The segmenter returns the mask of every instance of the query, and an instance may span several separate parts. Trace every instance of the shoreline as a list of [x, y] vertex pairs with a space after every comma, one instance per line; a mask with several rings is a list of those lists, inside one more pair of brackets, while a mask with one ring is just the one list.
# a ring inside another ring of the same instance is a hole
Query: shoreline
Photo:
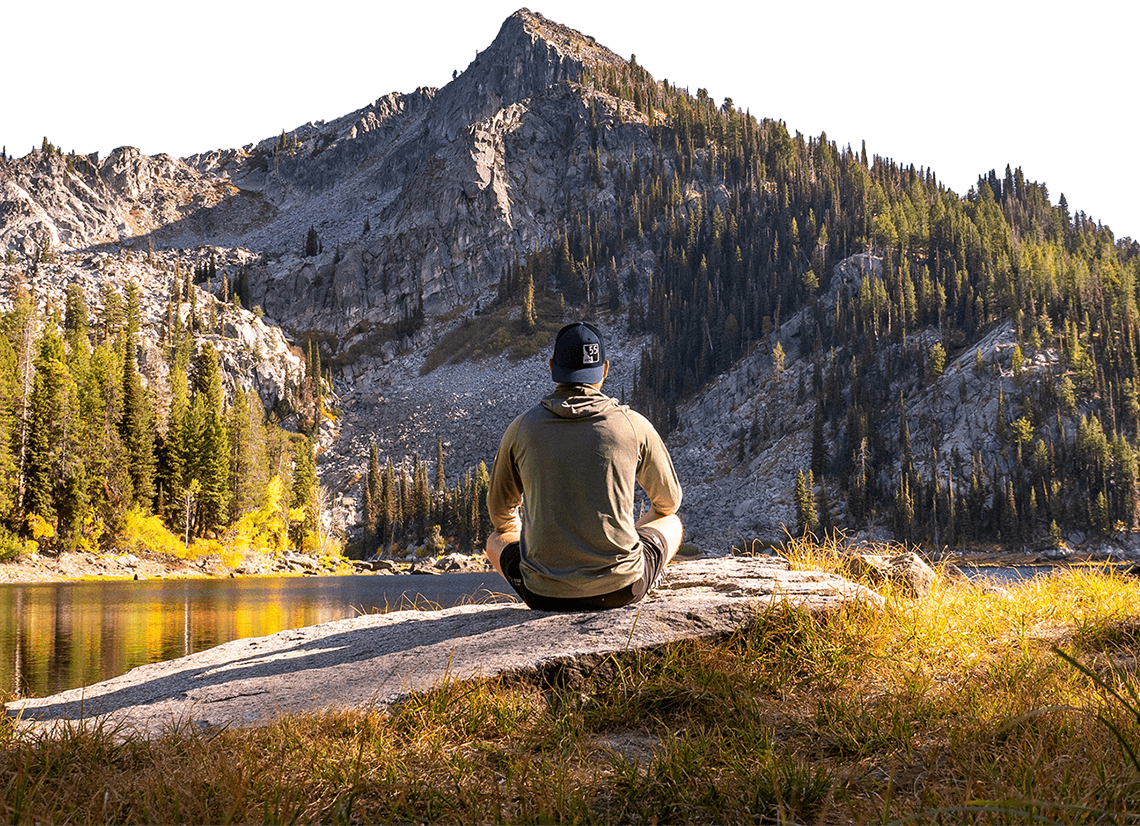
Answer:
[[281, 577], [306, 576], [337, 576], [383, 574], [393, 575], [434, 575], [457, 572], [478, 572], [491, 570], [482, 556], [454, 554], [432, 559], [383, 560], [374, 561], [322, 558], [290, 553], [277, 557], [271, 554], [248, 554], [235, 565], [227, 565], [215, 554], [191, 560], [154, 553], [132, 554], [99, 554], [87, 552], [65, 552], [58, 555], [37, 554], [23, 555], [13, 560], [0, 563], [0, 585], [102, 581], [209, 579], [262, 576]]
[[[378, 574], [399, 575], [435, 575], [460, 572], [486, 572], [492, 570], [482, 555], [452, 553], [436, 558], [383, 559], [374, 561], [322, 558], [289, 552], [279, 557], [266, 553], [248, 554], [235, 565], [227, 565], [216, 555], [205, 555], [192, 560], [155, 553], [99, 554], [91, 552], [65, 552], [58, 555], [38, 554], [22, 555], [10, 561], [0, 562], [0, 585], [100, 581], [119, 581], [165, 579], [213, 579], [255, 576], [287, 577], [294, 576], [337, 576]], [[960, 567], [1067, 567], [1103, 565], [1127, 570], [1137, 564], [1135, 560], [1117, 555], [1068, 549], [1064, 552], [1003, 551], [989, 549], [918, 552], [933, 565], [945, 564]]]

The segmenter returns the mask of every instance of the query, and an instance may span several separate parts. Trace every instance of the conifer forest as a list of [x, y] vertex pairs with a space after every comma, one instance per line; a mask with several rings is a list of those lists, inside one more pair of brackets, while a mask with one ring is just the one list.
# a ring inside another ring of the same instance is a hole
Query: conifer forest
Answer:
[[[590, 163], [598, 181], [603, 162], [613, 171], [615, 209], [597, 209], [585, 194], [557, 243], [506, 272], [500, 291], [517, 299], [522, 286], [552, 271], [571, 301], [604, 302], [619, 295], [615, 262], [632, 246], [650, 249], [655, 257], [646, 297], [627, 306], [630, 329], [653, 335], [654, 346], [644, 349], [632, 401], [665, 432], [677, 424], [677, 406], [755, 346], [770, 348], [777, 370], [784, 365], [779, 325], [804, 312], [810, 379], [794, 391], [815, 402], [812, 454], [797, 496], [798, 530], [858, 529], [872, 520], [888, 524], [903, 541], [957, 545], [995, 541], [1012, 548], [1074, 530], [1105, 535], [1140, 526], [1136, 447], [1140, 433], [1138, 280], [1140, 244], [1079, 213], [1072, 215], [1063, 195], [1054, 206], [1044, 185], [1027, 180], [1020, 168], [988, 173], [962, 198], [940, 184], [933, 170], [904, 165], [817, 137], [790, 134], [782, 122], [756, 119], [733, 106], [656, 81], [635, 62], [598, 68], [582, 82], [615, 97], [645, 116], [655, 151], [644, 157], [606, 158], [595, 130]], [[980, 449], [945, 457], [915, 457], [910, 443], [937, 441], [906, 414], [907, 398], [939, 377], [950, 359], [974, 355], [979, 339], [1002, 324], [1012, 324], [1017, 343], [1008, 366], [976, 361], [974, 370], [1012, 371], [1014, 392], [998, 398], [997, 461], [982, 461]], [[882, 260], [882, 271], [831, 302], [820, 301], [838, 261], [866, 252]], [[742, 460], [770, 433], [770, 425], [742, 422]], [[1039, 353], [1056, 353], [1049, 369], [1028, 369], [1029, 358]]]

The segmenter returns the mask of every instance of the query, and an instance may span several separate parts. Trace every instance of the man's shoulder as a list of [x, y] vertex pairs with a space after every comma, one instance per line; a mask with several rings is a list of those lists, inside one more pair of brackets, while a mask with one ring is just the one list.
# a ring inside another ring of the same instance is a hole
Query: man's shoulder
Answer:
[[525, 429], [527, 425], [554, 417], [554, 415], [539, 401], [515, 417], [510, 423], [507, 428], [507, 433], [516, 433], [521, 429]]
[[613, 409], [613, 414], [622, 415], [627, 419], [640, 431], [648, 431], [656, 433], [656, 429], [647, 417], [628, 405], [617, 403]]
[[524, 421], [549, 418], [554, 415], [545, 404], [548, 397], [543, 397], [516, 417], [515, 421], [520, 423]]

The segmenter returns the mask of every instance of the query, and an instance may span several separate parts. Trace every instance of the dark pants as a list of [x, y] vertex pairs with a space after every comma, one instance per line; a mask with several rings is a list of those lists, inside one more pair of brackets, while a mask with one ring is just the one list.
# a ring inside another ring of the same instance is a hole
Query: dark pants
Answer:
[[520, 571], [521, 549], [519, 542], [509, 543], [504, 549], [499, 560], [501, 569], [508, 582], [530, 608], [536, 610], [573, 612], [616, 608], [635, 603], [642, 599], [655, 583], [664, 567], [668, 554], [667, 542], [664, 536], [654, 528], [639, 527], [640, 548], [644, 561], [644, 573], [640, 579], [620, 589], [602, 595], [564, 598], [547, 596], [532, 592], [525, 585]]

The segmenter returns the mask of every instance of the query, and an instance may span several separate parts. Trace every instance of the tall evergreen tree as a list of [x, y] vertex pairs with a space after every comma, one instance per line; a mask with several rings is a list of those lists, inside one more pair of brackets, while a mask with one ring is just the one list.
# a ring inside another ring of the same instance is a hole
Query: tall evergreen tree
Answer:
[[38, 344], [30, 413], [28, 444], [26, 459], [26, 493], [24, 503], [26, 510], [55, 525], [56, 533], [65, 541], [73, 537], [82, 514], [82, 493], [80, 489], [83, 475], [77, 440], [79, 429], [76, 386], [66, 364], [63, 341], [54, 325], [49, 324]]
[[812, 473], [809, 469], [807, 477], [801, 469], [797, 474], [794, 487], [794, 500], [797, 524], [796, 529], [798, 535], [803, 536], [814, 534], [818, 528], [818, 518], [814, 493]]
[[154, 478], [156, 468], [154, 442], [154, 417], [153, 410], [136, 365], [134, 352], [135, 346], [132, 338], [128, 332], [123, 350], [123, 370], [122, 417], [119, 424], [120, 435], [126, 452], [132, 492], [131, 500], [134, 505], [147, 511], [152, 508], [155, 491]]
[[230, 492], [230, 447], [224, 423], [224, 398], [217, 355], [211, 344], [204, 344], [194, 361], [194, 391], [188, 415], [192, 430], [183, 481], [188, 485], [190, 479], [197, 478], [202, 488], [197, 501], [197, 524], [199, 533], [215, 531], [227, 520]]
[[318, 504], [318, 483], [311, 442], [298, 440], [294, 457], [295, 464], [290, 507], [302, 509], [303, 513], [302, 519], [293, 527], [291, 538], [297, 548], [302, 547], [306, 538], [316, 533], [319, 519]]
[[120, 333], [123, 364], [123, 405], [119, 428], [127, 458], [131, 484], [131, 504], [148, 511], [153, 507], [155, 462], [154, 453], [154, 413], [138, 370], [136, 352], [141, 321], [139, 315], [139, 301], [138, 286], [132, 281], [127, 288], [127, 306], [124, 323]]
[[370, 446], [368, 470], [364, 490], [363, 518], [364, 522], [364, 550], [366, 558], [374, 555], [379, 548], [382, 519], [382, 510], [385, 506], [383, 491], [384, 482], [379, 462], [377, 444], [373, 441]]
[[16, 435], [15, 403], [19, 397], [19, 381], [17, 367], [18, 362], [17, 355], [6, 335], [0, 335], [0, 527], [12, 524], [17, 516], [18, 470], [15, 455], [12, 450]]
[[176, 357], [171, 368], [170, 377], [171, 400], [165, 433], [159, 433], [156, 442], [156, 491], [164, 506], [163, 510], [168, 524], [173, 530], [184, 526], [184, 498], [185, 486], [191, 477], [186, 474], [190, 450], [195, 434], [190, 415], [190, 398], [187, 372], [188, 356], [183, 352], [181, 358]]
[[234, 394], [234, 400], [226, 414], [230, 453], [230, 485], [229, 522], [237, 521], [243, 514], [260, 506], [268, 480], [266, 470], [264, 411], [256, 392], [238, 389]]

